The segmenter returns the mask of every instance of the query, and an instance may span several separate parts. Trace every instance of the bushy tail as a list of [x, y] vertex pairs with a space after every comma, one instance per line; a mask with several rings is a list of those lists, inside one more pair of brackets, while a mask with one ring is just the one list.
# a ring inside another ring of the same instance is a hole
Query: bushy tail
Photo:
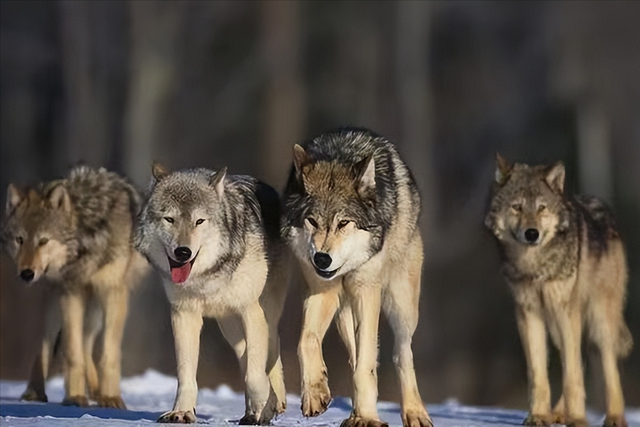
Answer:
[[629, 329], [626, 324], [622, 323], [619, 330], [618, 342], [617, 349], [618, 355], [621, 359], [627, 357], [630, 353], [633, 347], [633, 338], [631, 333]]

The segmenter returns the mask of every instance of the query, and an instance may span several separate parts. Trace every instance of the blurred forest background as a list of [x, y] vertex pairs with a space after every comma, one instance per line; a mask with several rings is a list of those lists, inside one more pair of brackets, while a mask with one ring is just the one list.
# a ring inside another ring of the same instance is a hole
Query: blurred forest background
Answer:
[[[24, 184], [61, 177], [78, 161], [126, 174], [142, 191], [146, 188], [153, 159], [171, 168], [228, 166], [230, 173], [252, 174], [282, 190], [288, 173], [293, 144], [339, 125], [367, 126], [394, 141], [417, 178], [423, 197], [422, 221], [426, 252], [419, 327], [412, 342], [420, 389], [426, 402], [436, 403], [452, 397], [464, 403], [526, 408], [526, 368], [516, 328], [511, 295], [499, 272], [496, 244], [482, 226], [497, 151], [510, 160], [533, 162], [565, 161], [570, 189], [599, 196], [613, 206], [629, 252], [630, 282], [626, 317], [636, 340], [636, 350], [623, 365], [622, 374], [628, 405], [640, 406], [640, 100], [640, 2], [512, 2], [492, 1], [448, 2], [130, 1], [0, 1], [0, 191], [3, 201], [9, 182]], [[15, 266], [4, 254], [0, 266], [0, 378], [27, 379], [41, 329], [42, 297], [38, 285], [27, 288], [17, 280]], [[157, 278], [152, 276], [133, 296], [124, 342], [123, 375], [131, 375], [152, 368], [171, 374], [176, 372], [167, 300]], [[236, 359], [213, 321], [206, 322], [203, 330], [198, 378], [200, 386], [214, 387], [223, 382], [242, 389]], [[295, 275], [281, 324], [282, 346], [288, 391], [298, 393], [300, 380], [296, 349], [301, 313], [300, 277]], [[346, 353], [333, 326], [324, 345], [333, 395], [351, 395], [351, 384]], [[381, 323], [379, 383], [381, 399], [399, 400], [399, 389], [391, 358], [392, 336], [387, 323]], [[585, 351], [589, 405], [601, 410], [604, 393], [597, 356]], [[560, 363], [554, 349], [550, 364], [554, 391], [560, 388]]]

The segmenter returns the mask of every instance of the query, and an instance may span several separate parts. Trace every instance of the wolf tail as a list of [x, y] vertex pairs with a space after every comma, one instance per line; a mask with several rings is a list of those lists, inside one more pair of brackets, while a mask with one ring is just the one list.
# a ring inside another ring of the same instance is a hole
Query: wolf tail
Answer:
[[619, 357], [623, 358], [627, 357], [630, 353], [633, 347], [633, 338], [631, 333], [629, 329], [626, 324], [622, 323], [620, 326], [619, 331], [617, 347], [617, 352]]

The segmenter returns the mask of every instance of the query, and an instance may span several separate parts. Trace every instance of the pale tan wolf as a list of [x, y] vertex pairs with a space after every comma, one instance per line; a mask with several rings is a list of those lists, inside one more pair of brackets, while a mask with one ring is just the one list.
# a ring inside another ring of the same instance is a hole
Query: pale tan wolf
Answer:
[[278, 325], [288, 286], [288, 248], [281, 238], [279, 229], [280, 207], [278, 194], [270, 187], [250, 177], [226, 174], [226, 168], [216, 173], [206, 169], [190, 169], [169, 173], [156, 163], [153, 168], [153, 182], [142, 212], [136, 238], [136, 246], [146, 255], [161, 277], [170, 303], [177, 364], [178, 388], [173, 409], [162, 415], [158, 422], [196, 423], [195, 409], [198, 389], [196, 379], [199, 351], [199, 338], [204, 317], [215, 317], [223, 334], [236, 352], [245, 381], [246, 411], [239, 424], [268, 424], [275, 415], [286, 409], [286, 394], [279, 346]]
[[[589, 338], [599, 349], [605, 378], [607, 411], [604, 426], [628, 426], [624, 416], [624, 403], [617, 362], [631, 351], [633, 340], [623, 318], [627, 278], [625, 250], [617, 231], [611, 211], [600, 201], [594, 197], [568, 196], [564, 192], [565, 169], [563, 164], [531, 166], [524, 164], [511, 165], [498, 155], [493, 195], [485, 224], [497, 237], [502, 258], [502, 270], [515, 298], [517, 322], [527, 362], [530, 393], [530, 411], [524, 425], [546, 425], [560, 423], [575, 426], [588, 426], [585, 416], [585, 393], [581, 353], [581, 339], [585, 325]], [[563, 369], [563, 393], [553, 411], [550, 406], [550, 389], [547, 371], [547, 331], [560, 351]]]
[[423, 403], [418, 390], [411, 347], [412, 336], [417, 325], [423, 251], [421, 235], [417, 224], [420, 207], [420, 199], [414, 179], [393, 145], [384, 138], [366, 129], [344, 128], [323, 134], [294, 148], [293, 165], [284, 198], [283, 232], [298, 258], [307, 285], [301, 336], [298, 349], [302, 380], [302, 411], [305, 416], [317, 416], [327, 409], [331, 399], [322, 351], [322, 342], [328, 327], [335, 315], [338, 330], [347, 348], [353, 373], [353, 413], [341, 426], [383, 426], [376, 409], [377, 389], [378, 322], [381, 310], [385, 313], [395, 335], [393, 358], [400, 381], [402, 402], [401, 415], [404, 426], [431, 426], [432, 422]]
[[[7, 191], [6, 218], [2, 230], [3, 246], [17, 264], [18, 274], [25, 282], [32, 283], [44, 277], [52, 296], [48, 301], [45, 318], [45, 332], [40, 353], [34, 363], [28, 387], [23, 396], [27, 400], [47, 401], [44, 384], [47, 376], [58, 336], [60, 334], [65, 380], [65, 405], [87, 406], [86, 391], [102, 407], [126, 408], [120, 394], [121, 344], [127, 314], [130, 289], [139, 281], [146, 265], [144, 258], [134, 250], [132, 243], [134, 224], [139, 204], [139, 197], [135, 189], [121, 177], [104, 169], [95, 170], [87, 167], [76, 167], [67, 178], [44, 184], [36, 188], [20, 189], [11, 183]], [[97, 370], [92, 356], [95, 339], [103, 327], [103, 353]]]

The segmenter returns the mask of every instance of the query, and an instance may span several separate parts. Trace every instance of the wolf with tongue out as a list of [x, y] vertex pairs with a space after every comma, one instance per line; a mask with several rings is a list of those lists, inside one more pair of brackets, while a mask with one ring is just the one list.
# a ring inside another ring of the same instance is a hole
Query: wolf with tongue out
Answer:
[[152, 183], [141, 213], [135, 241], [136, 246], [149, 260], [160, 276], [170, 303], [177, 364], [178, 387], [174, 407], [159, 418], [158, 422], [187, 423], [196, 422], [195, 410], [197, 394], [196, 372], [198, 363], [199, 337], [204, 317], [216, 318], [225, 337], [234, 349], [239, 360], [246, 388], [246, 412], [239, 424], [268, 424], [272, 418], [286, 409], [286, 397], [277, 329], [288, 286], [288, 250], [281, 238], [279, 229], [280, 205], [277, 191], [249, 176], [227, 176], [226, 168], [216, 172], [206, 169], [189, 169], [171, 173], [154, 163]]

